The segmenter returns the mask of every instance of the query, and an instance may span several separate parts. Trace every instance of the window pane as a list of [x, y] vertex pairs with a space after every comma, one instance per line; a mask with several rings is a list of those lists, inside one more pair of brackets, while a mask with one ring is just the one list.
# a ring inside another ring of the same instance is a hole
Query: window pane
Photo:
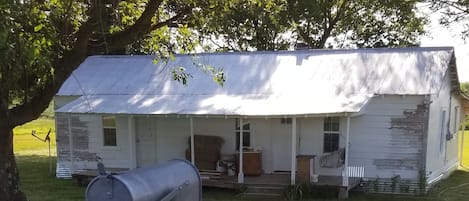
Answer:
[[[250, 132], [243, 132], [243, 146], [246, 147], [250, 146]], [[240, 135], [239, 137], [240, 132], [236, 132], [236, 150], [239, 150], [239, 139]]]
[[325, 118], [324, 119], [324, 131], [339, 131], [340, 125], [340, 118], [338, 117], [327, 117]]
[[330, 126], [330, 118], [328, 117], [324, 119], [324, 131], [330, 131], [331, 127]]
[[250, 123], [248, 121], [244, 121], [246, 122], [243, 122], [243, 130], [246, 130], [244, 131], [249, 130], [250, 130]]
[[325, 133], [324, 136], [324, 152], [330, 152], [337, 151], [339, 146], [339, 134], [329, 133]]
[[245, 146], [248, 146], [249, 148], [250, 144], [250, 132], [243, 132], [243, 146], [247, 147]]
[[[244, 120], [243, 123], [243, 130], [250, 130], [250, 124], [248, 120]], [[240, 121], [241, 120], [237, 119], [235, 121], [235, 130], [240, 130], [240, 125], [239, 127], [240, 123]]]
[[116, 129], [114, 128], [104, 128], [103, 137], [104, 135], [104, 146], [117, 146], [116, 133]]
[[281, 118], [281, 124], [292, 124], [292, 118]]
[[331, 130], [329, 131], [339, 131], [339, 122], [335, 122], [331, 123], [331, 129], [330, 127]]
[[103, 118], [103, 127], [116, 127], [116, 123], [115, 118], [114, 116], [106, 116], [104, 117]]

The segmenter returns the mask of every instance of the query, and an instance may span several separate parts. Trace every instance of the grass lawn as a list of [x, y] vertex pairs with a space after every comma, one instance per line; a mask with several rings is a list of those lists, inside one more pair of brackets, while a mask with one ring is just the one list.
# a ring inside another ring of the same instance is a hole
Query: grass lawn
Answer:
[[[14, 143], [15, 143], [14, 151], [16, 155], [20, 173], [21, 181], [21, 187], [31, 201], [84, 201], [84, 194], [85, 188], [77, 186], [72, 180], [66, 180], [56, 179], [54, 175], [49, 174], [48, 150], [47, 144], [36, 139], [31, 135], [31, 130], [36, 130], [36, 134], [43, 138], [51, 127], [54, 132], [54, 121], [51, 119], [43, 118], [22, 126], [15, 129]], [[349, 200], [352, 201], [464, 201], [469, 200], [469, 169], [460, 168], [462, 169], [453, 173], [449, 178], [435, 186], [427, 196], [407, 196], [377, 195], [356, 193], [352, 193]], [[238, 196], [236, 192], [210, 189], [204, 189], [203, 201], [239, 201], [243, 200], [248, 201], [284, 201], [281, 198], [277, 199], [243, 198]], [[465, 134], [465, 149], [464, 162], [469, 168], [469, 130]], [[53, 154], [53, 164], [55, 164], [55, 133], [53, 132], [51, 137]], [[304, 199], [307, 201], [319, 201], [322, 199]]]
[[15, 128], [14, 133], [14, 151], [16, 155], [48, 155], [48, 144], [39, 140], [31, 135], [32, 130], [36, 130], [36, 135], [43, 139], [44, 139], [49, 129], [52, 129], [51, 138], [51, 147], [52, 155], [56, 156], [56, 148], [54, 119], [42, 118], [19, 127]]

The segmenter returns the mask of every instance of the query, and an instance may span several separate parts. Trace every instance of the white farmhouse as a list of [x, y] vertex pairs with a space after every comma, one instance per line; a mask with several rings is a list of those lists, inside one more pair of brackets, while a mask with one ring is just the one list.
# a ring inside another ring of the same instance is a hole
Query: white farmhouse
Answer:
[[[224, 141], [216, 156], [221, 162], [232, 161], [239, 164], [234, 175], [228, 171], [212, 183], [254, 183], [260, 179], [277, 183], [294, 184], [304, 180], [305, 167], [312, 183], [341, 186], [346, 192], [357, 185], [358, 177], [364, 190], [384, 192], [411, 193], [428, 187], [458, 167], [458, 132], [465, 113], [469, 111], [469, 102], [460, 91], [453, 48], [447, 47], [397, 48], [338, 50], [315, 50], [220, 53], [185, 55], [176, 55], [173, 61], [154, 63], [154, 56], [89, 56], [63, 85], [55, 98], [57, 142], [57, 169], [59, 177], [70, 176], [66, 174], [95, 169], [97, 157], [108, 167], [116, 169], [132, 169], [176, 158], [186, 158], [194, 162], [206, 156], [196, 150], [196, 136], [217, 136]], [[204, 65], [223, 69], [227, 79], [223, 86], [218, 85], [201, 69]], [[174, 81], [172, 70], [183, 66], [190, 75], [187, 86]], [[310, 160], [309, 164], [299, 166], [297, 159], [305, 156]], [[201, 148], [211, 145], [200, 138]], [[202, 168], [217, 170], [215, 163], [211, 168]]]

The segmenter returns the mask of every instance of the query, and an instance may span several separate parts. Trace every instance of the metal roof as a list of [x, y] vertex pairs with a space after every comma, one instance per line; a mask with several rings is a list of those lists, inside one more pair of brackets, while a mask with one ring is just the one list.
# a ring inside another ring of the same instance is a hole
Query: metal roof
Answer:
[[[350, 112], [358, 112], [374, 94], [426, 95], [438, 92], [450, 63], [454, 57], [452, 48], [446, 47], [437, 48], [392, 48], [337, 50], [317, 50], [221, 53], [186, 55], [176, 55], [173, 61], [154, 63], [154, 56], [89, 56], [63, 85], [57, 95], [62, 96], [81, 96], [80, 98], [60, 108], [56, 112], [83, 113], [161, 114], [280, 115], [293, 115]], [[200, 65], [208, 65], [223, 69], [227, 77], [223, 87], [213, 82], [211, 78], [198, 67]], [[184, 67], [192, 76], [186, 86], [174, 81], [171, 72], [174, 67]]]

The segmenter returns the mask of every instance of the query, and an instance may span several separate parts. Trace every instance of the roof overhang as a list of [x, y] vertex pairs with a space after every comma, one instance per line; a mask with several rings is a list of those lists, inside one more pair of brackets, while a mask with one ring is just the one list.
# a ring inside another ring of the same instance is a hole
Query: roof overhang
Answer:
[[110, 114], [147, 115], [198, 115], [202, 116], [206, 115], [231, 116], [257, 116], [261, 117], [274, 116], [313, 116], [323, 114], [336, 115], [352, 113], [358, 113], [374, 95], [368, 94], [362, 94], [349, 97], [327, 97], [295, 95], [253, 95], [249, 96], [243, 95], [154, 95], [89, 95], [83, 96], [71, 102], [56, 110], [57, 113], [96, 114]]

